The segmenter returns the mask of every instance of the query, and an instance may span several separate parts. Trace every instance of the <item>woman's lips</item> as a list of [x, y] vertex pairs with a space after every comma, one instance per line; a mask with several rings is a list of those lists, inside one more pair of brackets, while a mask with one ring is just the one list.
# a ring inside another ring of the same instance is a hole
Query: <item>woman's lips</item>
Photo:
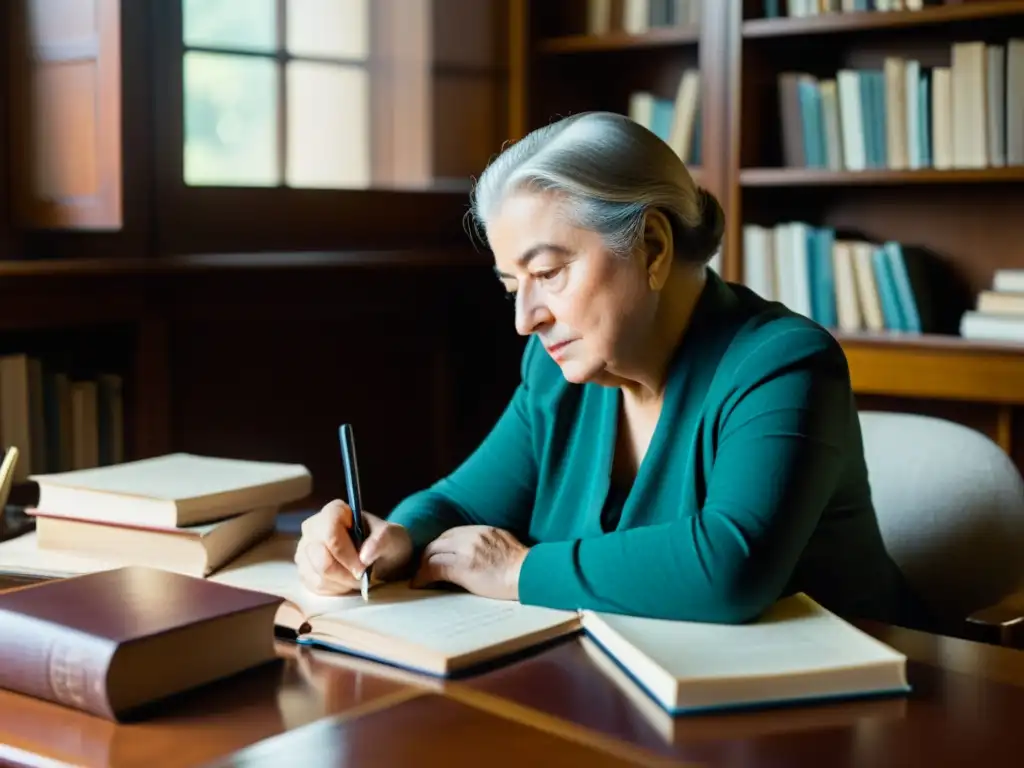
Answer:
[[556, 343], [545, 347], [551, 357], [557, 360], [561, 353], [568, 345], [572, 343], [572, 340], [569, 340]]

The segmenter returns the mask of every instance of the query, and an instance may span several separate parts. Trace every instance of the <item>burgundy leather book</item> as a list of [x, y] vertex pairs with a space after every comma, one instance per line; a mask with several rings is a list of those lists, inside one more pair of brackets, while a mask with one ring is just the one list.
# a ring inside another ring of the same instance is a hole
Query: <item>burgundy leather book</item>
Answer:
[[54, 580], [0, 594], [0, 687], [74, 708], [111, 720], [125, 720], [133, 711], [162, 699], [232, 675], [275, 659], [274, 616], [282, 600], [278, 597], [148, 567], [126, 567], [76, 577]]

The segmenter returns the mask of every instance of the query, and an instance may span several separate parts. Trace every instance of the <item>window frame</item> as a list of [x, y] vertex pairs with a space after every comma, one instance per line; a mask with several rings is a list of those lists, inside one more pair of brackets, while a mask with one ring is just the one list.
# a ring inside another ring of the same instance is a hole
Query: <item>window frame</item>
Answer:
[[[188, 186], [184, 177], [184, 100], [183, 63], [185, 51], [181, 0], [158, 0], [151, 18], [153, 47], [153, 108], [156, 236], [160, 252], [167, 255], [246, 250], [370, 249], [433, 245], [467, 244], [462, 221], [469, 202], [469, 181], [446, 188], [414, 189], [312, 189], [284, 187]], [[431, 12], [431, 0], [370, 0], [371, 27], [381, 31], [381, 42], [404, 51], [413, 46], [417, 25], [408, 23], [410, 13], [421, 12], [426, 20]], [[372, 126], [371, 131], [386, 133], [388, 140], [410, 146], [410, 131], [430, 118], [420, 100], [404, 98], [401, 87], [379, 89], [375, 83], [376, 96], [383, 104], [371, 104], [371, 112], [387, 110], [391, 116], [388, 126]], [[429, 139], [411, 143], [415, 149], [411, 162], [428, 163]], [[284, 4], [278, 0], [279, 16]]]

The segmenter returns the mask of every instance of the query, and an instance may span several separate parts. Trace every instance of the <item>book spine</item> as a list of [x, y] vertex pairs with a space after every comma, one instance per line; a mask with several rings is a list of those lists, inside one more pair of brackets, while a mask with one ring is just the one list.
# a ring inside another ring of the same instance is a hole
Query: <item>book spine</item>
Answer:
[[116, 645], [110, 641], [63, 629], [59, 626], [17, 613], [0, 611], [0, 688], [41, 699], [111, 720], [117, 719], [111, 707], [106, 684], [107, 671]]

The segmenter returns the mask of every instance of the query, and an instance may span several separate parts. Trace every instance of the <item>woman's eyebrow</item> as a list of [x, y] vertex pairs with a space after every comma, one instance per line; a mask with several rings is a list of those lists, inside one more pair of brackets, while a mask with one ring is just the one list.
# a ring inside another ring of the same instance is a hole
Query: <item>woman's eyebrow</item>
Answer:
[[[568, 255], [570, 251], [567, 247], [553, 243], [547, 242], [537, 244], [524, 251], [516, 260], [517, 264], [525, 268], [531, 260], [543, 253], [552, 252], [561, 255]], [[496, 274], [502, 278], [511, 278], [512, 276], [501, 272], [495, 267]]]

